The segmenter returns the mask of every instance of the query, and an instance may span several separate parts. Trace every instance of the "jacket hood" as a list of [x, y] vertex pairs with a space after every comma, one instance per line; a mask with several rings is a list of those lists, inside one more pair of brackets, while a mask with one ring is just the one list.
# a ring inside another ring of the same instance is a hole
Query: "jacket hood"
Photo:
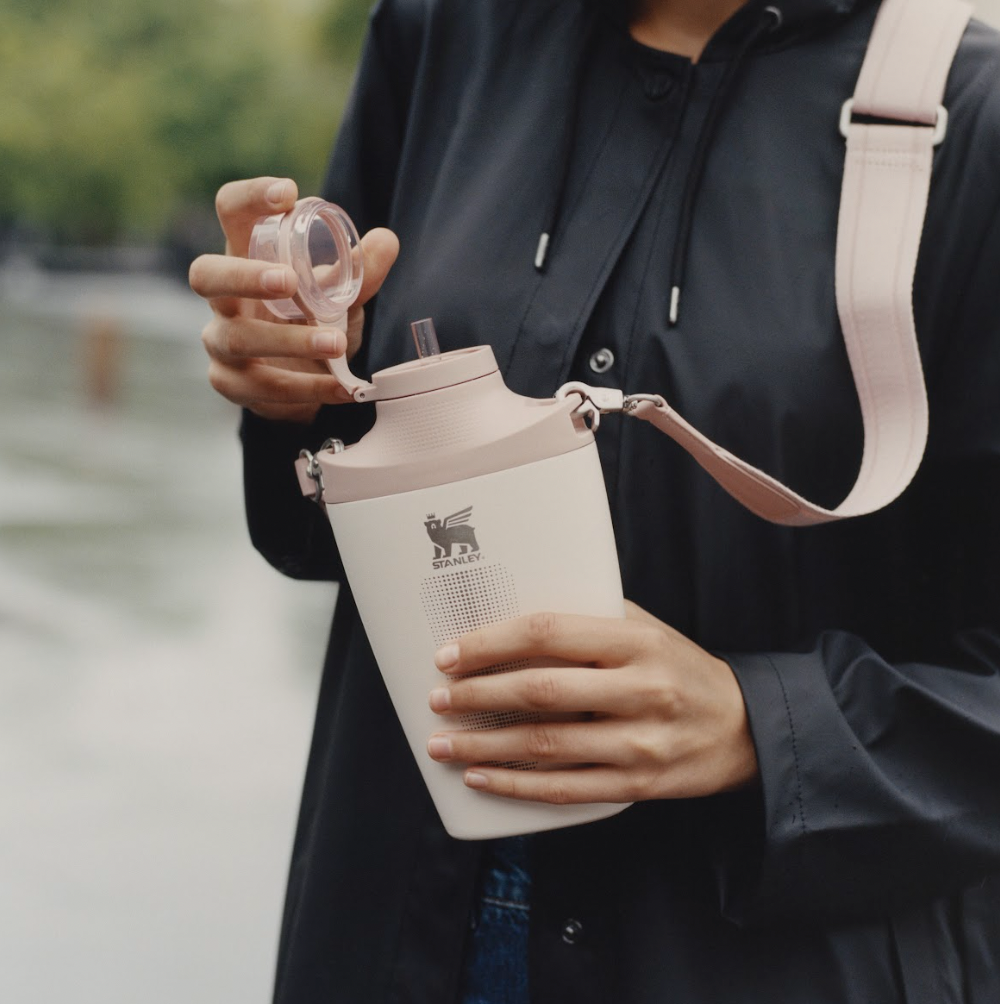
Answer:
[[[749, 0], [745, 9], [760, 10], [767, 6], [773, 6], [781, 11], [783, 22], [783, 30], [806, 27], [849, 15], [855, 10], [878, 2], [878, 0], [776, 0], [772, 3], [767, 0]], [[638, 5], [638, 0], [634, 0], [630, 3], [623, 3], [618, 0], [586, 0], [591, 4], [603, 8], [604, 12], [618, 21], [627, 22], [631, 13]]]
[[710, 60], [718, 58], [727, 58], [731, 49], [746, 33], [749, 25], [759, 20], [766, 7], [780, 11], [781, 23], [771, 34], [770, 42], [765, 42], [764, 47], [781, 46], [792, 43], [815, 32], [821, 32], [864, 8], [877, 6], [880, 0], [749, 0], [719, 31], [710, 43], [703, 58]]
[[772, 4], [752, 0], [750, 5], [762, 7], [768, 5], [774, 6], [781, 10], [785, 26], [801, 25], [847, 15], [856, 9], [868, 5], [873, 0], [780, 0]]

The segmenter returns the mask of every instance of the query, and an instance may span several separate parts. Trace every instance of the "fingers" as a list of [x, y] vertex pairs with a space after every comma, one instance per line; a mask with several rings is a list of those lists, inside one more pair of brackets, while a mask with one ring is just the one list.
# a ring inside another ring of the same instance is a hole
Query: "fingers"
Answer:
[[[297, 185], [289, 179], [263, 177], [226, 183], [217, 191], [216, 210], [227, 241], [225, 255], [204, 255], [193, 261], [188, 278], [193, 291], [210, 301], [215, 315], [201, 335], [209, 358], [209, 380], [214, 389], [229, 400], [269, 417], [308, 422], [322, 404], [342, 403], [352, 400], [322, 361], [355, 352], [360, 344], [364, 317], [362, 304], [380, 288], [398, 253], [398, 240], [391, 231], [376, 229], [363, 237], [360, 249], [365, 261], [365, 275], [358, 300], [349, 312], [344, 331], [280, 323], [267, 319], [260, 300], [292, 298], [298, 290], [298, 279], [291, 267], [246, 259], [252, 230], [259, 218], [292, 210], [298, 197]], [[320, 279], [331, 280], [321, 272]]]
[[222, 228], [227, 240], [227, 254], [243, 257], [247, 254], [250, 236], [254, 224], [259, 217], [288, 211], [293, 207], [298, 196], [298, 188], [292, 180], [272, 177], [262, 177], [225, 183], [219, 190], [216, 197], [216, 211]]
[[645, 674], [627, 670], [610, 673], [603, 669], [566, 667], [530, 669], [451, 681], [431, 692], [429, 702], [432, 710], [440, 714], [472, 714], [480, 712], [538, 712], [544, 714], [596, 712], [621, 716], [639, 714], [654, 704], [658, 706], [667, 700], [654, 678], [647, 681]]
[[225, 362], [245, 362], [255, 358], [275, 358], [324, 359], [343, 355], [347, 345], [346, 335], [342, 331], [295, 324], [288, 324], [240, 315], [235, 317], [215, 316], [202, 331], [202, 341], [210, 357]]
[[[207, 300], [222, 297], [245, 297], [258, 299], [285, 298], [294, 295], [298, 284], [297, 276], [289, 266], [227, 255], [207, 254], [195, 259], [189, 271], [189, 281], [192, 289]], [[398, 239], [393, 232], [384, 228], [378, 228], [366, 234], [361, 241], [365, 265], [364, 279], [357, 300], [359, 304], [366, 302], [379, 290], [397, 256], [399, 248]], [[317, 277], [321, 284], [330, 282], [332, 277], [324, 271], [327, 267], [321, 266], [317, 271]]]
[[[438, 733], [428, 740], [428, 753], [437, 762], [469, 765], [464, 772], [464, 781], [470, 787], [513, 798], [557, 803], [576, 802], [631, 802], [651, 799], [699, 797], [740, 786], [732, 773], [732, 765], [681, 730], [662, 730], [654, 722], [601, 721], [541, 722], [490, 730]], [[506, 767], [512, 763], [536, 763], [539, 769], [529, 770]]]
[[600, 764], [624, 766], [644, 766], [648, 763], [665, 759], [667, 752], [651, 750], [652, 743], [641, 726], [614, 720], [535, 721], [501, 728], [437, 733], [428, 741], [428, 754], [437, 761], [473, 764], [519, 762], [568, 765]]
[[671, 762], [653, 762], [643, 759], [619, 763], [593, 763], [535, 770], [513, 769], [493, 765], [514, 760], [526, 760], [524, 755], [473, 763], [464, 772], [464, 782], [469, 787], [505, 797], [558, 804], [600, 802], [636, 802], [654, 799], [698, 798], [724, 791], [733, 791], [752, 783], [753, 777], [738, 782], [729, 777], [726, 765], [713, 764], [706, 768], [704, 758], [689, 750]]
[[638, 801], [644, 798], [645, 784], [613, 767], [592, 767], [584, 769], [544, 771], [523, 771], [477, 766], [465, 772], [464, 780], [469, 787], [505, 797], [523, 800], [559, 804], [595, 803], [604, 802], [617, 803]]
[[[290, 211], [298, 198], [297, 186], [289, 179], [264, 177], [227, 183], [219, 189], [216, 199], [217, 214], [227, 239], [226, 255], [245, 257], [248, 251], [250, 234], [259, 217]], [[399, 250], [398, 237], [386, 228], [376, 228], [361, 237], [361, 245], [364, 258], [365, 272], [358, 300], [361, 305], [366, 302], [378, 291], [396, 258]], [[274, 295], [274, 291], [261, 294], [248, 293], [243, 295]]]
[[[297, 279], [290, 267], [246, 260], [253, 225], [263, 216], [286, 212], [294, 207], [298, 194], [297, 186], [289, 179], [264, 177], [226, 183], [219, 189], [216, 199], [216, 210], [227, 240], [226, 255], [203, 255], [192, 264], [189, 279], [192, 290], [211, 301], [218, 312], [232, 316], [239, 311], [239, 298], [267, 299], [293, 296], [297, 288]], [[349, 325], [349, 335], [353, 343], [358, 340], [363, 316], [362, 306], [379, 290], [398, 255], [399, 241], [393, 231], [376, 227], [361, 238], [360, 248], [365, 267], [362, 284]]]
[[435, 661], [439, 669], [449, 674], [469, 673], [500, 663], [535, 657], [558, 659], [571, 663], [604, 666], [621, 666], [660, 638], [656, 627], [641, 622], [560, 614], [538, 613], [488, 626], [468, 634], [438, 651]]
[[294, 360], [282, 360], [283, 365], [273, 365], [257, 360], [250, 360], [242, 365], [229, 365], [212, 358], [209, 364], [209, 381], [214, 390], [230, 401], [267, 417], [279, 413], [274, 406], [311, 416], [320, 405], [346, 403], [351, 398], [333, 375], [318, 368], [314, 371], [287, 368]]
[[[429, 697], [430, 709], [442, 715], [523, 712], [526, 720], [500, 728], [441, 731], [430, 738], [427, 752], [439, 762], [470, 765], [463, 775], [468, 786], [507, 797], [556, 803], [700, 797], [753, 784], [759, 773], [742, 692], [729, 666], [671, 628], [632, 609], [625, 620], [541, 614], [504, 622], [469, 633], [438, 651], [434, 662], [447, 676]], [[535, 661], [535, 667], [481, 676], [477, 670], [526, 659]], [[538, 763], [547, 769], [535, 771], [512, 770], [502, 765], [519, 762]], [[555, 659], [566, 665], [544, 664]]]
[[[287, 298], [295, 293], [297, 286], [297, 277], [291, 267], [254, 260], [224, 255], [206, 254], [199, 257], [192, 262], [189, 272], [189, 282], [192, 290], [202, 297], [214, 301], [231, 298], [276, 299]], [[231, 313], [223, 308], [222, 313]]]

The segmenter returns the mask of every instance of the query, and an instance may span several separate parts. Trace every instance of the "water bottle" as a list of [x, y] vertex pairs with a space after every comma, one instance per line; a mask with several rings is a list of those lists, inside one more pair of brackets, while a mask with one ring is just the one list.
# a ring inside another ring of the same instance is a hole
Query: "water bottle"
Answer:
[[[546, 611], [621, 618], [624, 612], [620, 572], [604, 482], [591, 425], [575, 396], [542, 400], [520, 396], [506, 387], [488, 344], [440, 354], [430, 319], [412, 324], [418, 358], [374, 373], [368, 383], [352, 373], [343, 357], [330, 366], [356, 401], [375, 401], [375, 426], [355, 445], [333, 440], [315, 455], [305, 452], [298, 465], [303, 489], [323, 504], [333, 529], [350, 587], [393, 705], [446, 830], [460, 839], [487, 839], [553, 829], [609, 817], [626, 806], [618, 803], [555, 805], [514, 800], [468, 788], [463, 781], [464, 765], [438, 763], [429, 757], [425, 747], [431, 733], [449, 729], [493, 729], [539, 719], [531, 713], [504, 712], [441, 716], [430, 711], [427, 694], [444, 679], [432, 661], [437, 648], [469, 631], [520, 615]], [[340, 324], [360, 287], [362, 263], [356, 231], [343, 211], [317, 199], [305, 199], [288, 215], [264, 218], [250, 248], [255, 256], [291, 264], [300, 277], [295, 299], [267, 303], [279, 317]], [[526, 660], [487, 668], [480, 673], [515, 672], [532, 664]], [[536, 763], [503, 763], [516, 770], [545, 769]]]

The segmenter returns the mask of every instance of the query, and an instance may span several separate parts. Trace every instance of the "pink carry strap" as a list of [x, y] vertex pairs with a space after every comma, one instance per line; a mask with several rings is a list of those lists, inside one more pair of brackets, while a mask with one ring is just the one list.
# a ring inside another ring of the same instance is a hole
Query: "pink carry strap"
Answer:
[[[934, 145], [943, 139], [948, 116], [941, 104], [948, 73], [973, 8], [960, 0], [885, 0], [880, 7], [853, 99], [844, 104], [840, 122], [847, 144], [836, 253], [836, 292], [839, 316], [861, 407], [865, 441], [860, 470], [854, 487], [842, 504], [831, 510], [815, 505], [701, 435], [659, 396], [643, 395], [625, 399], [625, 410], [654, 424], [681, 445], [723, 488], [754, 513], [770, 521], [791, 526], [812, 525], [874, 512], [895, 499], [908, 485], [920, 464], [928, 434], [927, 401], [913, 315], [912, 296], [918, 249], [926, 211]], [[857, 114], [898, 121], [902, 124], [865, 124], [852, 120]]]

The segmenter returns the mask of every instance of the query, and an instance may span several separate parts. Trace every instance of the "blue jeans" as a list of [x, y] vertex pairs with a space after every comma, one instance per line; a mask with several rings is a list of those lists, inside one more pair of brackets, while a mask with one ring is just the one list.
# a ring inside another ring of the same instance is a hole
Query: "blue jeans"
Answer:
[[530, 909], [530, 880], [527, 845], [524, 836], [490, 842], [486, 850], [478, 899], [473, 918], [473, 932], [464, 962], [460, 1004], [529, 1004], [527, 964], [528, 932]]

